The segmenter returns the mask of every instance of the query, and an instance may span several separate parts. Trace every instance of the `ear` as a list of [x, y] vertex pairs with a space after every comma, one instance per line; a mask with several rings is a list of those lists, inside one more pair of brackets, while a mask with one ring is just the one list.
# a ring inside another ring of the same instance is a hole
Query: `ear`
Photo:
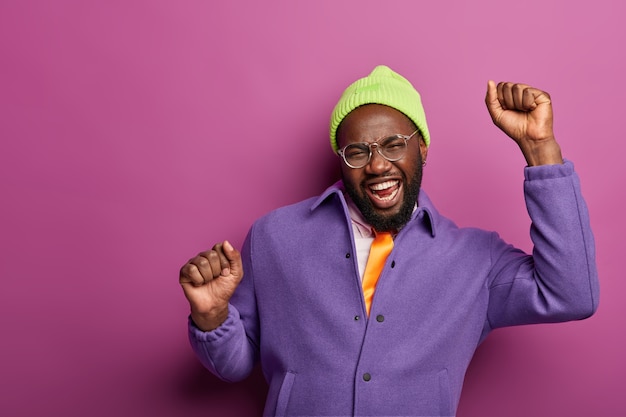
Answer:
[[427, 159], [428, 151], [428, 147], [425, 142], [423, 138], [420, 136], [419, 144], [421, 156], [422, 158], [422, 162], [425, 163]]

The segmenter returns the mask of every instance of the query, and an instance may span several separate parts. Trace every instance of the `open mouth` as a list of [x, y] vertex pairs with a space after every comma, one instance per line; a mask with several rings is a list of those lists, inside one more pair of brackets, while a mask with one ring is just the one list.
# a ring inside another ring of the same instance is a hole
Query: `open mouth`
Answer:
[[368, 188], [374, 202], [384, 203], [388, 203], [394, 200], [397, 196], [399, 192], [400, 188], [400, 184], [399, 180], [391, 180], [380, 183], [372, 184]]

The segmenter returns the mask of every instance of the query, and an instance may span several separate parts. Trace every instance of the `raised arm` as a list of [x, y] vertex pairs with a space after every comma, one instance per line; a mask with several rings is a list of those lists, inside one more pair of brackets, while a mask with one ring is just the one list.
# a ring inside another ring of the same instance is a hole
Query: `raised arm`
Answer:
[[599, 288], [595, 258], [595, 246], [586, 204], [581, 193], [579, 180], [570, 161], [564, 162], [559, 145], [554, 137], [552, 104], [548, 93], [526, 85], [505, 82], [497, 84], [489, 80], [485, 102], [493, 123], [517, 143], [529, 166], [524, 170], [525, 178], [524, 187], [527, 209], [532, 221], [531, 236], [534, 245], [532, 255], [527, 255], [498, 240], [492, 255], [494, 260], [493, 274], [490, 287], [489, 324], [491, 328], [521, 324], [564, 321], [586, 318], [596, 311], [598, 303]]

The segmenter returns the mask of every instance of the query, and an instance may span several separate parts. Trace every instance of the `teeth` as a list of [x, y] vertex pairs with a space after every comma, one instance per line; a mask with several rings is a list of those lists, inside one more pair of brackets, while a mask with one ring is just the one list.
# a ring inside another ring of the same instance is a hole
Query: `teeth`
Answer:
[[385, 181], [385, 182], [377, 184], [371, 185], [370, 188], [375, 191], [379, 191], [384, 190], [390, 188], [394, 186], [399, 182], [397, 181]]
[[398, 189], [395, 189], [390, 195], [386, 197], [382, 197], [376, 194], [374, 194], [377, 199], [384, 202], [393, 200], [396, 196], [398, 192]]
[[387, 196], [383, 196], [379, 195], [379, 192], [389, 189], [398, 185], [399, 181], [397, 180], [391, 180], [380, 183], [371, 185], [370, 188], [372, 191], [375, 198], [380, 201], [384, 202], [393, 200], [397, 196], [399, 189], [397, 188], [393, 191]]

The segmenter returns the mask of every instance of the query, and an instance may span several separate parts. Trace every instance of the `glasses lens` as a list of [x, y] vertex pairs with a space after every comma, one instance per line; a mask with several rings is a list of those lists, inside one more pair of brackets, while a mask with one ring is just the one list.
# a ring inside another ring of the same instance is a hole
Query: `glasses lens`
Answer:
[[393, 136], [385, 139], [380, 145], [380, 149], [384, 157], [391, 161], [395, 161], [401, 159], [405, 154], [406, 148], [407, 148], [405, 139], [399, 136]]
[[354, 167], [361, 167], [367, 164], [369, 157], [369, 147], [362, 145], [357, 144], [353, 144], [346, 147], [344, 151], [344, 155], [346, 162], [350, 165]]

